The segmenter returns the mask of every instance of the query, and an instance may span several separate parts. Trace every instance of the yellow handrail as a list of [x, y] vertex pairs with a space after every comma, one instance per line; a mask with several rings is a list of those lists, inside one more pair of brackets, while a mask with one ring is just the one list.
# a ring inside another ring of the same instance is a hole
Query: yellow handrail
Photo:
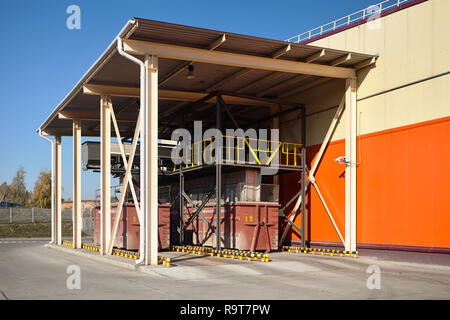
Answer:
[[[240, 153], [243, 150], [248, 149], [249, 153], [252, 154], [258, 165], [268, 165], [272, 162], [275, 156], [280, 153], [285, 155], [286, 159], [285, 166], [295, 167], [302, 162], [297, 160], [302, 154], [302, 144], [252, 138], [246, 137], [226, 136], [222, 136], [226, 143], [220, 147], [220, 152], [225, 152], [225, 160], [232, 161], [240, 161]], [[191, 144], [191, 151], [185, 154], [185, 168], [199, 166], [202, 164], [203, 153], [207, 146], [212, 144], [214, 137], [209, 139], [200, 141]], [[263, 164], [262, 163], [257, 154], [257, 153], [267, 152], [268, 160]], [[213, 156], [213, 148], [210, 148], [209, 159], [210, 161]], [[176, 171], [176, 164], [172, 170]], [[231, 144], [232, 139], [235, 143]], [[195, 159], [197, 155], [197, 160]]]

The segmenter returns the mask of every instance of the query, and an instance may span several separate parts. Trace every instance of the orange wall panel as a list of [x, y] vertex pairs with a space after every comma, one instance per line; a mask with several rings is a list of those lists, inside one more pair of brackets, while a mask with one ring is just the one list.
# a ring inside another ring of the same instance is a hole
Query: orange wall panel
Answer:
[[[357, 212], [357, 242], [361, 244], [408, 246], [415, 246], [431, 248], [450, 248], [450, 117], [439, 119], [360, 136], [358, 140]], [[344, 166], [333, 160], [345, 154], [345, 144], [344, 140], [330, 142], [315, 176], [323, 196], [343, 236], [344, 236], [345, 184]], [[307, 240], [325, 242], [340, 242], [338, 237], [314, 188], [307, 195]], [[280, 179], [282, 205], [300, 188], [299, 174], [284, 174]], [[307, 158], [309, 167], [320, 146], [316, 145], [307, 148]], [[299, 240], [298, 234], [293, 233], [290, 239]], [[295, 221], [300, 225], [300, 215]]]

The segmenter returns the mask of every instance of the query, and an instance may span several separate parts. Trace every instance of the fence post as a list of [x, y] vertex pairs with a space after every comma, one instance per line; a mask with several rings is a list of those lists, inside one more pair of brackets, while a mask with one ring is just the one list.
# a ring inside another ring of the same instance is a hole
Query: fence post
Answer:
[[35, 211], [34, 213], [34, 208], [33, 206], [31, 213], [31, 222], [34, 223], [35, 221], [34, 217]]
[[13, 209], [14, 208], [10, 207], [10, 223], [13, 223]]

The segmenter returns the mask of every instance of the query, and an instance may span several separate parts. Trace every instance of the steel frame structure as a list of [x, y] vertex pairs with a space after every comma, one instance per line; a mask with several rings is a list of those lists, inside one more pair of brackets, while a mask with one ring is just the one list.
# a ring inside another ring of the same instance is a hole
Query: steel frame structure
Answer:
[[[185, 245], [184, 230], [199, 216], [206, 221], [209, 227], [216, 234], [216, 249], [220, 251], [221, 247], [220, 225], [221, 223], [221, 197], [222, 175], [222, 166], [227, 166], [251, 168], [261, 168], [265, 165], [234, 162], [235, 163], [224, 162], [222, 158], [222, 152], [218, 152], [215, 159], [215, 164], [211, 165], [206, 165], [184, 168], [182, 164], [176, 171], [167, 175], [179, 174], [179, 225], [177, 229], [179, 235], [180, 245]], [[222, 119], [223, 109], [228, 114], [236, 129], [241, 128], [225, 102], [222, 98], [222, 95], [232, 96], [268, 102], [279, 105], [294, 106], [287, 110], [278, 112], [266, 118], [255, 120], [255, 122], [260, 122], [268, 120], [288, 112], [301, 111], [302, 144], [301, 161], [301, 166], [293, 167], [279, 166], [279, 171], [297, 171], [301, 172], [302, 180], [302, 187], [300, 191], [301, 196], [305, 197], [306, 188], [304, 188], [305, 181], [306, 161], [306, 113], [305, 106], [301, 104], [275, 99], [257, 97], [236, 93], [221, 91], [217, 91], [193, 103], [195, 105], [208, 100], [215, 95], [216, 99], [216, 128], [222, 131]], [[185, 192], [184, 185], [185, 173], [204, 169], [208, 167], [215, 167], [215, 186], [211, 192], [202, 202], [200, 206], [196, 206]], [[201, 213], [201, 210], [211, 197], [213, 193], [215, 190], [216, 202], [216, 227], [212, 226]], [[186, 200], [196, 209], [185, 225], [184, 223], [184, 200]], [[305, 242], [305, 223], [303, 222], [299, 230], [301, 235], [302, 241]], [[302, 205], [302, 212], [306, 211], [304, 202]], [[180, 124], [184, 125], [183, 119]], [[178, 112], [182, 113], [183, 109]]]
[[[356, 78], [350, 78], [346, 80], [346, 89], [344, 97], [342, 98], [322, 143], [320, 149], [310, 171], [309, 169], [307, 180], [302, 174], [302, 183], [301, 190], [288, 201], [280, 210], [280, 214], [284, 215], [288, 223], [280, 239], [280, 247], [282, 246], [290, 227], [294, 227], [297, 231], [301, 231], [301, 236], [305, 229], [299, 229], [294, 222], [300, 206], [302, 206], [301, 225], [305, 226], [305, 198], [306, 190], [312, 183], [339, 238], [344, 246], [346, 251], [352, 252], [356, 252], [356, 169], [357, 165], [356, 140], [357, 133], [356, 126], [356, 99], [357, 87]], [[346, 164], [345, 175], [345, 236], [343, 237], [330, 211], [318, 186], [314, 175], [321, 161], [326, 148], [345, 109], [345, 129], [346, 133], [345, 146], [345, 154], [343, 164]], [[291, 210], [289, 218], [284, 212], [292, 203], [297, 198], [294, 208]], [[306, 246], [303, 235], [302, 238], [302, 247]]]
[[[134, 144], [140, 131], [141, 186], [140, 219], [144, 231], [142, 241], [144, 258], [143, 263], [156, 265], [158, 254], [157, 246], [158, 238], [158, 198], [157, 194], [158, 178], [157, 150], [158, 132], [158, 100], [160, 92], [158, 88], [158, 57], [195, 63], [196, 62], [242, 68], [296, 74], [303, 77], [312, 76], [347, 79], [345, 99], [346, 113], [346, 192], [345, 234], [344, 241], [347, 252], [356, 249], [356, 90], [355, 69], [310, 63], [316, 58], [303, 62], [277, 59], [279, 55], [290, 50], [289, 46], [270, 57], [265, 57], [214, 50], [226, 40], [225, 36], [217, 40], [208, 50], [179, 45], [166, 44], [126, 39], [124, 30], [117, 37], [116, 51], [129, 55], [129, 60], [140, 60], [130, 55], [143, 57], [144, 62], [141, 66], [140, 99], [140, 116], [133, 140]], [[96, 87], [94, 91], [89, 81], [91, 76], [91, 69], [76, 86], [75, 94], [84, 89], [86, 94], [100, 95], [101, 181], [101, 253], [106, 254], [111, 251], [114, 237], [111, 233], [111, 206], [109, 192], [111, 171], [110, 154], [111, 118], [114, 123], [116, 134], [119, 135], [110, 96], [136, 97], [136, 88], [118, 92], [119, 87], [100, 88]], [[74, 245], [80, 243], [80, 214], [80, 182], [78, 165], [79, 161], [79, 140], [81, 136], [80, 120], [97, 120], [99, 116], [92, 113], [86, 118], [86, 114], [68, 114], [61, 109], [74, 97], [72, 92], [55, 111], [60, 119], [73, 119], [74, 153], [74, 209], [76, 223], [74, 227]], [[221, 129], [223, 109], [230, 115], [236, 127], [237, 123], [220, 97], [225, 95], [279, 105], [294, 105], [294, 109], [300, 105], [294, 103], [231, 92], [217, 91], [212, 93], [184, 92], [165, 92], [175, 100], [183, 101], [182, 111], [186, 101], [204, 102], [216, 97], [216, 127]], [[300, 230], [302, 243], [306, 245], [305, 240], [305, 196], [308, 185], [312, 184], [319, 191], [314, 175], [324, 149], [312, 167], [307, 181], [306, 176], [306, 114], [305, 107], [301, 105], [302, 119], [302, 166], [300, 170], [280, 167], [282, 171], [293, 170], [301, 171], [301, 189], [291, 203], [297, 198], [296, 211], [301, 207], [301, 227], [295, 226], [293, 217], [287, 219], [288, 225]], [[53, 237], [56, 244], [61, 244], [61, 136], [66, 134], [49, 130], [45, 135], [55, 135], [53, 147], [53, 205]], [[216, 171], [217, 225], [220, 226], [220, 198], [223, 166], [231, 165], [217, 160], [215, 167]], [[193, 170], [199, 170], [200, 168], [179, 168], [180, 196], [180, 208], [184, 207], [185, 196], [181, 192], [184, 188], [184, 173]], [[323, 144], [323, 150], [330, 139], [337, 122], [334, 118], [332, 123]], [[274, 119], [289, 110], [274, 112], [267, 120]], [[216, 246], [220, 248], [220, 228], [216, 228], [217, 241]], [[239, 166], [263, 167], [255, 164], [232, 164]], [[124, 29], [131, 32], [134, 22], [130, 22]], [[93, 68], [100, 69], [103, 65], [97, 62]], [[179, 72], [186, 64], [182, 64], [174, 73]], [[124, 185], [129, 184], [129, 175], [124, 181]], [[45, 127], [50, 120], [48, 118], [41, 127]], [[179, 231], [183, 231], [182, 218]], [[171, 119], [174, 115], [169, 115], [165, 120]], [[128, 159], [127, 168], [133, 159]], [[123, 119], [128, 122], [136, 119]], [[115, 220], [113, 227], [117, 224]]]

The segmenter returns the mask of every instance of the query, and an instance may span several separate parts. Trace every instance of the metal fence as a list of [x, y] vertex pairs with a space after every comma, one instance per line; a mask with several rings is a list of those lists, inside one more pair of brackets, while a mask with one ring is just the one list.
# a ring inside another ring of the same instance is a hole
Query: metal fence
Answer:
[[[51, 222], [51, 209], [35, 208], [22, 208], [13, 207], [9, 208], [0, 208], [0, 223], [30, 223]], [[83, 217], [82, 230], [88, 234], [92, 234], [93, 224], [93, 209], [86, 208], [82, 212]], [[61, 218], [62, 222], [72, 222], [72, 208], [61, 209]]]

